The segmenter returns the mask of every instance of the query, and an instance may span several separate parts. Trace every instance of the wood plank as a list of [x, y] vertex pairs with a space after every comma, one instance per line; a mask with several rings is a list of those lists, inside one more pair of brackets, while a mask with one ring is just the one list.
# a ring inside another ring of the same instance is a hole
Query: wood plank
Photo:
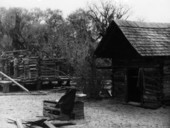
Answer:
[[24, 128], [24, 127], [20, 119], [16, 119], [17, 128]]
[[154, 103], [148, 102], [145, 103], [141, 106], [148, 108], [155, 109], [160, 107], [161, 105], [161, 103], [157, 103], [157, 102]]
[[161, 93], [161, 90], [155, 90], [147, 88], [145, 88], [145, 91], [148, 92], [152, 93], [157, 94]]
[[151, 85], [153, 84], [147, 84], [146, 82], [145, 87], [146, 89], [157, 90], [161, 90], [161, 87], [157, 86], [153, 85], [155, 84]]
[[56, 128], [51, 122], [47, 121], [46, 121], [43, 123], [47, 126], [49, 127], [47, 128]]
[[146, 93], [143, 94], [143, 99], [146, 100], [151, 100], [156, 101], [158, 100], [163, 96], [159, 95], [152, 94]]
[[62, 121], [57, 120], [53, 121], [50, 121], [51, 123], [57, 127], [60, 127], [68, 125], [76, 125], [76, 123], [72, 121]]
[[59, 115], [52, 114], [44, 110], [43, 111], [43, 116], [46, 117], [50, 118], [51, 119], [59, 119], [62, 115], [61, 114]]

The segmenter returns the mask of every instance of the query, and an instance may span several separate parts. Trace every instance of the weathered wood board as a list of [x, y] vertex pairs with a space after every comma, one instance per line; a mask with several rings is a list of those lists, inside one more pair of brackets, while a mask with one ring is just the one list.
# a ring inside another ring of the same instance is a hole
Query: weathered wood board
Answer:
[[59, 107], [58, 109], [56, 106], [57, 102], [55, 101], [43, 101], [43, 114], [45, 117], [49, 117], [51, 119], [56, 119], [65, 120], [69, 120], [70, 118], [77, 119], [84, 119], [84, 102], [79, 101], [75, 101], [73, 112], [74, 117], [69, 117], [69, 116], [62, 113]]

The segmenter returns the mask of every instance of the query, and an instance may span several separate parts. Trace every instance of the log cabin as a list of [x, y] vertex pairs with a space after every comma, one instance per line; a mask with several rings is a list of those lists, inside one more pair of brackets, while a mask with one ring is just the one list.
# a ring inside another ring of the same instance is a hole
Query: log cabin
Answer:
[[[135, 102], [140, 104], [141, 106], [151, 108], [157, 108], [164, 104], [170, 103], [170, 23], [151, 23], [130, 21], [120, 20], [115, 20], [110, 23], [104, 36], [101, 40], [94, 53], [96, 58], [108, 58], [112, 60], [112, 66], [108, 67], [112, 69], [112, 93], [114, 97], [118, 97], [126, 102]], [[107, 67], [104, 68], [107, 69]]]

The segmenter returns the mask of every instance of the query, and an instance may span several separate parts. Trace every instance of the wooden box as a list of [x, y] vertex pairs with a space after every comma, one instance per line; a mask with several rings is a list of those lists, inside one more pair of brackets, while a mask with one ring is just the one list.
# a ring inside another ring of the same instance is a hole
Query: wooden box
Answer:
[[55, 101], [45, 101], [47, 100], [43, 101], [43, 116], [48, 117], [51, 119], [55, 119], [59, 117], [61, 114], [60, 108], [56, 108], [56, 106], [57, 102]]
[[56, 106], [57, 102], [55, 101], [45, 101], [47, 100], [43, 101], [43, 116], [48, 117], [51, 119], [67, 120], [72, 119], [84, 119], [84, 103], [80, 101], [75, 101], [73, 112], [73, 116], [70, 116], [66, 115], [61, 112], [60, 108], [56, 108]]
[[74, 115], [74, 119], [84, 119], [84, 102], [80, 101], [75, 101], [73, 112], [75, 116]]

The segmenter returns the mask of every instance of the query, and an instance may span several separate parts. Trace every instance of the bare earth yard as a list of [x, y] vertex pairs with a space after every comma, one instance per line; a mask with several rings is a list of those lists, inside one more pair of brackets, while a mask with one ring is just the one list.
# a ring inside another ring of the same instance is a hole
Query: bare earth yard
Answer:
[[[73, 126], [66, 126], [63, 128], [170, 128], [170, 107], [161, 108], [154, 110], [150, 109], [146, 109], [129, 105], [125, 105], [117, 102], [114, 100], [108, 99], [110, 100], [91, 101], [87, 101], [86, 100], [84, 109], [85, 113], [85, 119], [83, 120], [78, 120], [76, 121], [77, 125]], [[40, 119], [42, 116], [43, 104], [43, 100], [55, 100], [60, 98], [63, 94], [61, 93], [50, 93], [46, 95], [29, 95], [25, 94], [11, 95], [5, 95], [5, 96], [1, 94], [0, 99], [1, 102], [0, 107], [0, 128], [15, 128], [17, 127], [13, 124], [9, 123], [8, 122], [7, 118], [18, 118], [26, 121], [34, 119]]]

